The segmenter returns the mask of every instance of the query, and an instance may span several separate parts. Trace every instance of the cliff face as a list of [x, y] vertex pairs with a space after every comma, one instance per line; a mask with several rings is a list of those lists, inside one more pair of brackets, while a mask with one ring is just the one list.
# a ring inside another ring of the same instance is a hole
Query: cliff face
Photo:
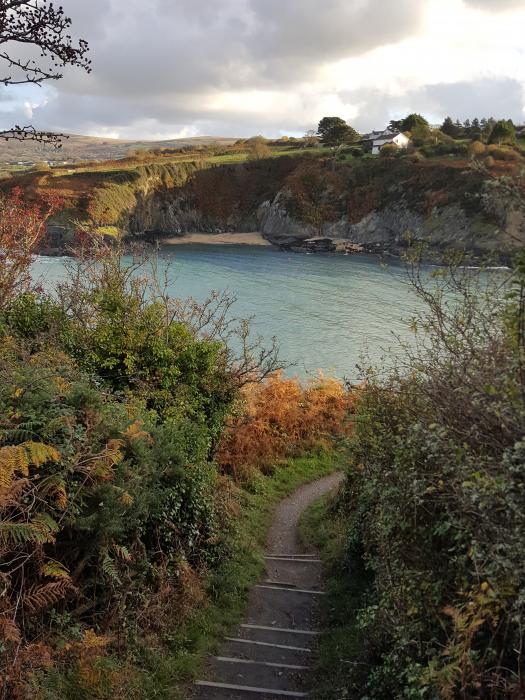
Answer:
[[292, 250], [363, 250], [398, 255], [411, 243], [419, 241], [426, 245], [430, 256], [438, 258], [455, 249], [465, 251], [475, 259], [493, 253], [498, 260], [505, 261], [515, 243], [513, 237], [523, 225], [522, 217], [498, 204], [485, 180], [486, 176], [470, 167], [468, 162], [442, 160], [415, 163], [407, 159], [376, 159], [334, 166], [326, 161], [304, 157], [281, 157], [253, 163], [211, 167], [204, 163], [154, 164], [100, 176], [92, 182], [75, 183], [72, 178], [64, 178], [64, 189], [75, 186], [82, 196], [75, 201], [75, 218], [84, 217], [101, 228], [115, 227], [131, 236], [161, 237], [182, 235], [186, 232], [260, 231], [273, 245]]
[[516, 212], [510, 212], [493, 202], [482, 176], [468, 167], [453, 165], [370, 161], [361, 170], [346, 166], [334, 172], [327, 164], [290, 158], [288, 163], [265, 163], [199, 171], [180, 188], [160, 188], [141, 198], [130, 215], [127, 227], [131, 234], [182, 235], [186, 232], [260, 231], [273, 244], [286, 249], [324, 251], [362, 250], [398, 255], [410, 245], [419, 241], [426, 246], [429, 256], [439, 258], [452, 250], [465, 251], [474, 259], [493, 254], [496, 260], [505, 262], [514, 244], [512, 236], [523, 223]]
[[419, 242], [425, 245], [430, 256], [441, 257], [444, 252], [465, 250], [474, 258], [480, 258], [497, 251], [497, 260], [504, 260], [512, 247], [508, 234], [515, 221], [507, 220], [499, 222], [487, 220], [483, 213], [476, 214], [468, 213], [457, 203], [435, 208], [425, 215], [412, 209], [404, 202], [372, 210], [356, 222], [351, 222], [346, 215], [332, 222], [325, 222], [317, 229], [294, 218], [283, 204], [283, 198], [279, 196], [272, 202], [266, 202], [258, 208], [259, 229], [268, 240], [277, 245], [292, 248], [319, 249], [319, 239], [325, 241], [325, 250], [361, 249], [368, 252], [378, 252], [399, 255], [411, 245]]

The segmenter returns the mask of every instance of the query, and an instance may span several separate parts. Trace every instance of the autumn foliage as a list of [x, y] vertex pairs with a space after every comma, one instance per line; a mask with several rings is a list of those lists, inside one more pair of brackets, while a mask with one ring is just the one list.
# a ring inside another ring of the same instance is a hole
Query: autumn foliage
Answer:
[[27, 290], [30, 285], [30, 278], [29, 269], [36, 251], [46, 232], [46, 221], [62, 207], [62, 200], [56, 196], [48, 196], [40, 203], [28, 203], [25, 199], [21, 188], [14, 188], [10, 193], [0, 198], [0, 308], [5, 307], [6, 303], [18, 293]]
[[340, 381], [320, 375], [317, 379], [304, 384], [276, 373], [264, 383], [249, 385], [245, 390], [241, 406], [236, 416], [232, 418], [223, 436], [217, 455], [217, 460], [224, 471], [241, 481], [248, 476], [254, 467], [267, 473], [278, 461], [290, 456], [304, 453], [309, 450], [330, 445], [334, 437], [349, 434], [352, 429], [351, 417], [356, 397], [355, 391], [348, 391]]

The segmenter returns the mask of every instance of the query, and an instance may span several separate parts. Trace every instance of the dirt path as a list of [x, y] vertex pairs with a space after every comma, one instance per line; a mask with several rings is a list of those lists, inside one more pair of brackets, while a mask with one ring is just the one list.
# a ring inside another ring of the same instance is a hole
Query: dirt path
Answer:
[[323, 595], [321, 563], [315, 551], [306, 551], [300, 542], [298, 528], [300, 516], [309, 505], [323, 495], [339, 487], [344, 477], [342, 473], [337, 472], [300, 488], [277, 506], [268, 539], [265, 559], [266, 569], [263, 579], [251, 592], [245, 619], [233, 637], [226, 638], [221, 655], [210, 659], [207, 678], [196, 682], [196, 699], [201, 700], [277, 700], [284, 697], [307, 698], [307, 677], [315, 651], [320, 622], [320, 604]]
[[328, 492], [338, 487], [345, 476], [339, 471], [319, 480], [303, 486], [286, 498], [277, 506], [268, 539], [267, 552], [280, 553], [299, 553], [305, 549], [300, 540], [298, 530], [299, 519], [304, 511], [316, 500]]

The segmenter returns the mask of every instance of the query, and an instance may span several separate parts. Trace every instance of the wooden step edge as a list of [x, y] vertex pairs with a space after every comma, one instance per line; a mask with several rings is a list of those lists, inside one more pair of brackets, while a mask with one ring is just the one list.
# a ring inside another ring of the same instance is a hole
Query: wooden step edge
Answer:
[[327, 595], [326, 591], [311, 590], [307, 589], [289, 588], [284, 587], [272, 586], [262, 584], [258, 584], [255, 588], [280, 591], [285, 591], [294, 593], [314, 595]]
[[302, 698], [308, 697], [307, 693], [295, 691], [289, 691], [274, 689], [266, 689], [264, 688], [247, 686], [198, 680], [194, 684], [199, 687], [205, 687], [244, 692], [251, 693], [279, 696], [285, 697]]
[[285, 650], [298, 651], [307, 653], [311, 653], [312, 650], [309, 648], [292, 646], [288, 645], [284, 645], [245, 639], [229, 637], [225, 637], [226, 642], [227, 641], [246, 644], [253, 644], [251, 645], [270, 647], [277, 648]]
[[305, 671], [309, 669], [309, 666], [262, 661], [258, 661], [249, 659], [244, 659], [233, 657], [214, 656], [214, 660], [224, 663], [236, 663], [253, 665], [280, 669], [297, 670]]
[[317, 631], [304, 630], [291, 628], [284, 628], [269, 626], [260, 625], [248, 623], [240, 624], [241, 628], [260, 630], [268, 631], [272, 631], [286, 633], [291, 633], [307, 635], [314, 636], [319, 636], [321, 633]]
[[265, 556], [264, 559], [268, 561], [272, 561], [293, 562], [303, 564], [308, 563], [306, 564], [315, 563], [323, 563], [321, 559], [317, 558], [307, 559], [301, 559], [282, 556]]

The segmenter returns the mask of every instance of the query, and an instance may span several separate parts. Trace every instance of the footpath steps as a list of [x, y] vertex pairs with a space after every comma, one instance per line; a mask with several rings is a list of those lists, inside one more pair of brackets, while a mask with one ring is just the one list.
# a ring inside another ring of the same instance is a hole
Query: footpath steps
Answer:
[[210, 659], [205, 678], [195, 682], [195, 700], [278, 700], [288, 698], [306, 698], [308, 672], [315, 658], [320, 622], [320, 606], [324, 593], [321, 589], [321, 562], [315, 554], [270, 553], [265, 557], [266, 571], [262, 580], [251, 592], [248, 607], [247, 619], [238, 629], [234, 635], [225, 639], [220, 655]]

